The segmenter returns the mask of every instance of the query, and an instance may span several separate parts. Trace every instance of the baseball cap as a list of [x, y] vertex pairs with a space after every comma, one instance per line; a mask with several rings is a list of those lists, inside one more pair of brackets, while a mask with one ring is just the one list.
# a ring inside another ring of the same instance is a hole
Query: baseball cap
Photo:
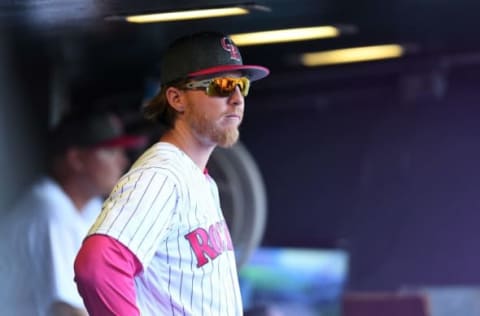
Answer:
[[238, 71], [244, 76], [248, 77], [252, 82], [266, 77], [269, 73], [269, 69], [265, 67], [257, 65], [244, 65], [239, 49], [227, 35], [217, 32], [200, 32], [182, 37], [173, 42], [167, 49], [162, 60], [161, 67], [160, 80], [163, 85], [181, 79], [200, 76], [206, 76], [224, 72]]
[[80, 113], [72, 113], [64, 117], [50, 132], [50, 145], [52, 151], [61, 151], [71, 146], [88, 147], [104, 147], [138, 148], [145, 145], [147, 140], [145, 136], [141, 135], [130, 135], [125, 133], [123, 123], [117, 115], [109, 112], [84, 112]]

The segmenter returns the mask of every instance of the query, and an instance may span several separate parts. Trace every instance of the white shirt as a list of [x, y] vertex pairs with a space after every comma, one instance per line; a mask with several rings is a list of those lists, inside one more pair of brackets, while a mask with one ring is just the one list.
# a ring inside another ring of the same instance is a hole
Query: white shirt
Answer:
[[70, 199], [56, 182], [49, 178], [45, 177], [33, 185], [30, 190], [16, 205], [12, 210], [3, 216], [0, 225], [0, 295], [0, 306], [1, 314], [16, 316], [42, 316], [50, 314], [48, 310], [51, 304], [56, 301], [61, 301], [76, 307], [83, 308], [83, 301], [78, 293], [74, 279], [73, 262], [84, 238], [91, 225], [100, 211], [102, 202], [100, 198], [92, 199], [87, 205], [82, 212], [78, 211]]
[[143, 316], [172, 315], [239, 316], [243, 314], [234, 253], [230, 235], [220, 206], [218, 189], [214, 181], [208, 174], [204, 174], [186, 154], [173, 145], [161, 142], [154, 145], [141, 156], [126, 175], [122, 177], [109, 198], [105, 201], [102, 212], [90, 233], [106, 234], [118, 240], [137, 256], [143, 267], [143, 272], [135, 279], [137, 302]]

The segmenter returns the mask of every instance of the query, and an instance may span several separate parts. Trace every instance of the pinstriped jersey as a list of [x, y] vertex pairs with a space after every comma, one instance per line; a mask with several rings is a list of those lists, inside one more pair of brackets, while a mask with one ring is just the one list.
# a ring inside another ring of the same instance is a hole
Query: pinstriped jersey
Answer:
[[173, 315], [238, 316], [243, 314], [234, 253], [230, 235], [220, 207], [218, 189], [213, 179], [207, 174], [202, 172], [194, 162], [181, 150], [169, 143], [158, 142], [146, 151], [120, 180], [103, 206], [101, 214], [88, 233], [106, 234], [118, 240], [137, 256], [143, 267], [143, 271], [135, 279], [137, 303], [142, 315]]

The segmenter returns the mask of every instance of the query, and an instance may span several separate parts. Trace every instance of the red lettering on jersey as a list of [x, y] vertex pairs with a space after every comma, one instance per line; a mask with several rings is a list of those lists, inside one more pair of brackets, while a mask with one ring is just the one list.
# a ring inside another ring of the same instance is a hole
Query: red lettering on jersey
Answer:
[[233, 245], [232, 238], [231, 240], [231, 235], [230, 235], [228, 227], [225, 221], [223, 221], [222, 226], [223, 232], [224, 230], [224, 234], [226, 241], [226, 249], [229, 250], [234, 250]]
[[223, 244], [218, 227], [218, 225], [221, 223], [217, 223], [212, 225], [209, 227], [209, 234], [210, 240], [214, 248], [217, 252], [221, 253], [225, 250]]
[[206, 230], [202, 228], [198, 228], [193, 231], [185, 235], [185, 237], [190, 243], [190, 245], [197, 259], [197, 267], [201, 267], [208, 262], [206, 255], [208, 255], [211, 259], [215, 259], [220, 253], [213, 248], [209, 245], [209, 238], [208, 234]]
[[233, 245], [229, 231], [225, 221], [221, 221], [214, 224], [210, 225], [208, 231], [203, 228], [198, 228], [185, 235], [185, 237], [189, 242], [192, 249], [197, 259], [197, 267], [201, 267], [209, 262], [207, 256], [212, 260], [214, 259], [224, 252], [229, 250], [233, 250]]

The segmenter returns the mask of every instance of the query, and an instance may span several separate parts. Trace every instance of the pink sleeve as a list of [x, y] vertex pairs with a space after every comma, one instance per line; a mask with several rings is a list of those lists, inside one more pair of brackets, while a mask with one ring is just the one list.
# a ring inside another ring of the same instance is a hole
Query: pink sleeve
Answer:
[[136, 304], [136, 296], [134, 280], [134, 276], [142, 270], [142, 266], [136, 256], [131, 252], [122, 244], [109, 236], [96, 234], [89, 236], [84, 242], [76, 258], [74, 266], [75, 274], [75, 279], [78, 290], [83, 299], [90, 316], [129, 315], [133, 316], [140, 315], [139, 309]]

